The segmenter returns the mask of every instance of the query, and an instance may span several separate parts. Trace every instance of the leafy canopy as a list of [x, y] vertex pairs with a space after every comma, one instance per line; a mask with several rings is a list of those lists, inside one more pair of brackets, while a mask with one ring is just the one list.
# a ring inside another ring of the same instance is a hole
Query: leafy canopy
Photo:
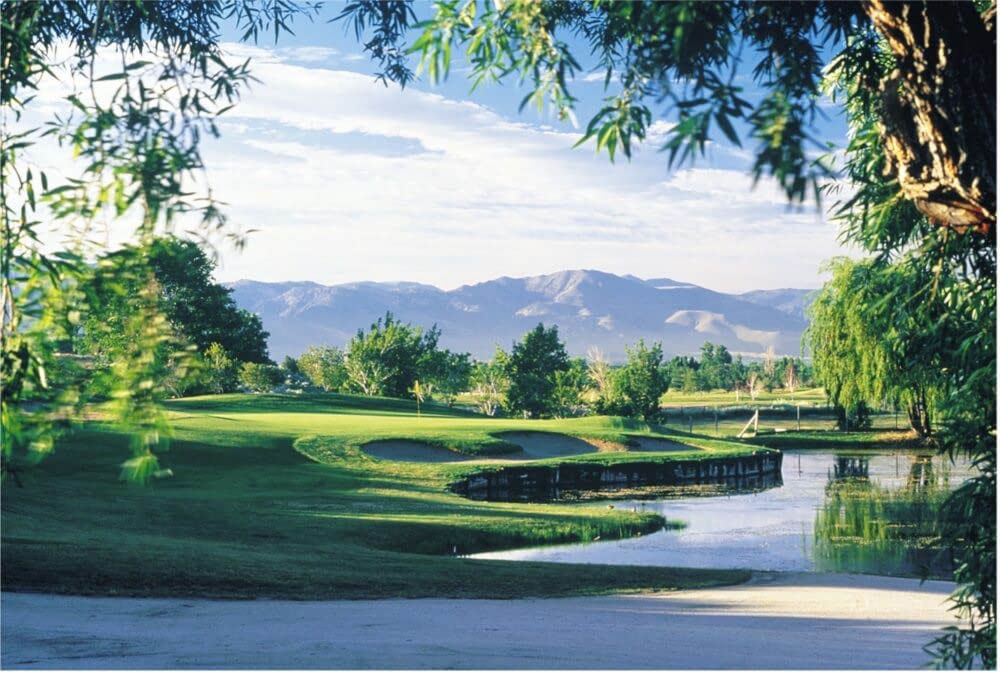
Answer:
[[535, 418], [554, 413], [557, 403], [555, 397], [558, 374], [569, 370], [570, 363], [565, 347], [559, 337], [557, 326], [546, 327], [541, 323], [524, 335], [520, 341], [515, 343], [505, 365], [510, 384], [507, 394], [508, 408], [517, 413], [521, 413], [530, 418]]

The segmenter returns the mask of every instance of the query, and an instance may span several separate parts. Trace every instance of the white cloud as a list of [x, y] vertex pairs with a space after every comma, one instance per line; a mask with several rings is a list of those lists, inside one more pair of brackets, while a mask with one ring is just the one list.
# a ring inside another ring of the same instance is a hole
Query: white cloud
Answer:
[[[603, 68], [602, 70], [589, 73], [580, 78], [582, 82], [589, 83], [599, 82], [604, 83], [607, 73]], [[613, 71], [612, 74], [612, 80], [618, 76], [617, 72]]]
[[328, 47], [306, 46], [299, 46], [297, 47], [287, 47], [278, 49], [277, 52], [282, 58], [292, 61], [307, 63], [315, 63], [327, 61], [341, 54], [337, 49]]
[[[503, 275], [535, 274], [565, 268], [594, 268], [643, 276], [667, 276], [722, 290], [818, 284], [818, 263], [839, 253], [834, 230], [812, 210], [791, 213], [773, 184], [763, 182], [753, 191], [746, 173], [715, 168], [688, 169], [668, 175], [665, 155], [640, 150], [632, 161], [612, 164], [589, 148], [571, 149], [579, 135], [505, 118], [484, 105], [409, 88], [384, 87], [367, 75], [315, 65], [338, 55], [333, 49], [303, 47], [271, 50], [243, 45], [226, 45], [233, 57], [251, 58], [254, 76], [261, 80], [222, 123], [223, 140], [205, 144], [205, 157], [214, 194], [229, 204], [233, 220], [256, 230], [243, 253], [225, 252], [219, 278], [306, 279], [329, 283], [357, 280], [409, 279], [448, 287]], [[650, 127], [647, 145], [661, 143], [673, 123], [659, 119]], [[732, 159], [740, 151], [718, 147]]]

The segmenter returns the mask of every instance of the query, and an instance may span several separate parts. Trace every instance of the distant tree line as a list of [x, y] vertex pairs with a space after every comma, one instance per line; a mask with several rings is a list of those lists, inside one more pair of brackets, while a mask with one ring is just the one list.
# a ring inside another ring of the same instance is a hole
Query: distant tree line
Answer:
[[786, 390], [793, 399], [796, 389], [814, 386], [813, 368], [801, 358], [788, 356], [776, 357], [772, 348], [768, 349], [762, 360], [744, 363], [741, 356], [734, 357], [725, 346], [706, 342], [700, 349], [700, 358], [680, 356], [673, 357], [667, 364], [670, 375], [670, 385], [672, 389], [688, 393], [718, 390], [733, 391], [737, 401], [744, 396], [753, 401], [762, 392]]
[[461, 394], [486, 416], [505, 415], [531, 418], [576, 416], [593, 413], [651, 419], [659, 412], [661, 397], [670, 389], [693, 392], [723, 389], [752, 400], [762, 391], [786, 390], [793, 399], [796, 388], [812, 385], [811, 367], [799, 358], [766, 356], [763, 362], [745, 364], [740, 357], [734, 359], [725, 346], [705, 342], [699, 358], [678, 356], [666, 362], [661, 342], [648, 344], [642, 339], [626, 348], [626, 362], [613, 365], [595, 348], [584, 358], [570, 358], [555, 326], [540, 324], [512, 344], [509, 352], [498, 346], [492, 358], [483, 360], [437, 347], [441, 332], [434, 326], [428, 331], [400, 321], [388, 312], [365, 330], [359, 330], [343, 349], [332, 346], [312, 346], [296, 359], [288, 358], [281, 369], [304, 379], [305, 383], [329, 391], [436, 400], [453, 406]]
[[687, 392], [726, 390], [754, 400], [761, 391], [787, 390], [793, 398], [796, 388], [812, 384], [811, 368], [799, 358], [766, 356], [763, 362], [745, 363], [722, 346], [706, 342], [698, 356], [677, 356], [665, 361], [661, 342], [627, 345], [625, 362], [612, 364], [595, 348], [584, 358], [570, 358], [555, 326], [538, 325], [505, 350], [499, 346], [492, 358], [483, 360], [439, 347], [441, 332], [436, 326], [426, 329], [398, 320], [390, 311], [356, 334], [343, 346], [312, 346], [297, 358], [286, 357], [280, 366], [270, 360], [260, 317], [237, 307], [229, 289], [211, 281], [214, 263], [195, 242], [170, 237], [153, 240], [141, 254], [149, 266], [132, 267], [136, 251], [126, 248], [101, 256], [78, 288], [90, 308], [66, 341], [55, 377], [75, 381], [88, 398], [116, 398], [126, 374], [121, 364], [136, 356], [128, 352], [155, 333], [157, 346], [144, 370], [166, 396], [321, 389], [327, 391], [438, 401], [452, 407], [462, 395], [483, 414], [537, 418], [603, 414], [652, 419], [659, 411], [661, 397], [670, 389]]

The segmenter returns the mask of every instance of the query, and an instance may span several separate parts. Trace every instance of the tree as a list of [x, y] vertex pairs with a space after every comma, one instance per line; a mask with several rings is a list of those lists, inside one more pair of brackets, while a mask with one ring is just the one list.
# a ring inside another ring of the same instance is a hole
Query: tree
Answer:
[[348, 379], [348, 374], [345, 362], [345, 355], [341, 350], [334, 347], [323, 347], [311, 346], [297, 360], [298, 368], [314, 385], [328, 391], [339, 391], [346, 386]]
[[[964, 543], [955, 602], [968, 624], [935, 642], [937, 664], [952, 667], [971, 666], [978, 657], [988, 669], [996, 665], [995, 508], [985, 500], [995, 494], [996, 108], [995, 2], [769, 2], [534, 2], [518, 0], [481, 6], [473, 0], [436, 3], [434, 16], [419, 25], [420, 35], [406, 48], [412, 14], [368, 0], [352, 3], [342, 14], [363, 36], [367, 26], [377, 26], [379, 38], [365, 47], [384, 66], [382, 77], [405, 83], [412, 75], [404, 55], [415, 51], [432, 81], [447, 76], [454, 47], [464, 47], [470, 77], [477, 84], [513, 76], [530, 84], [523, 104], [550, 105], [561, 119], [571, 118], [574, 99], [567, 87], [581, 67], [561, 35], [574, 33], [588, 43], [614, 90], [587, 125], [580, 143], [591, 140], [613, 160], [618, 151], [629, 158], [632, 144], [644, 139], [653, 119], [650, 102], [667, 102], [676, 119], [663, 145], [671, 165], [702, 155], [713, 134], [739, 146], [747, 136], [756, 143], [753, 176], [773, 175], [791, 201], [821, 200], [826, 179], [840, 177], [832, 155], [815, 162], [810, 155], [811, 134], [824, 94], [843, 102], [852, 123], [843, 172], [851, 184], [851, 195], [839, 203], [846, 238], [886, 261], [904, 259], [924, 282], [923, 291], [905, 298], [908, 307], [942, 298], [947, 320], [924, 325], [926, 341], [948, 364], [940, 409], [949, 420], [940, 439], [946, 453], [966, 452], [983, 471], [956, 495], [957, 509], [983, 514], [982, 535]], [[736, 78], [738, 62], [748, 57], [756, 59], [751, 78], [761, 93], [754, 102], [746, 100]]]
[[763, 368], [763, 386], [770, 392], [774, 388], [776, 383], [780, 378], [780, 372], [776, 363], [776, 355], [773, 345], [769, 345], [765, 353]]
[[[234, 21], [244, 40], [255, 40], [261, 31], [285, 32], [294, 15], [315, 13], [315, 4], [244, 0], [192, 3], [25, 1], [5, 1], [0, 26], [0, 99], [6, 121], [0, 130], [0, 237], [4, 254], [0, 258], [0, 365], [3, 441], [0, 469], [4, 476], [44, 456], [81, 399], [75, 386], [51, 393], [46, 371], [53, 365], [59, 343], [72, 338], [89, 303], [78, 286], [91, 273], [87, 260], [104, 250], [91, 235], [99, 222], [124, 218], [132, 221], [136, 278], [145, 280], [134, 297], [136, 330], [131, 348], [120, 350], [114, 366], [120, 428], [133, 433], [133, 457], [125, 465], [124, 477], [142, 481], [160, 472], [154, 449], [162, 445], [167, 423], [158, 402], [167, 392], [155, 367], [155, 354], [169, 336], [148, 283], [147, 247], [159, 235], [172, 232], [182, 219], [204, 237], [228, 235], [241, 242], [210, 192], [191, 188], [203, 184], [200, 140], [206, 134], [218, 134], [215, 119], [235, 104], [250, 76], [247, 63], [230, 64], [219, 45], [219, 22]], [[43, 167], [32, 165], [25, 151], [46, 135], [55, 135], [83, 169], [61, 182], [50, 180]], [[31, 100], [44, 79], [61, 83], [71, 114], [46, 112]], [[22, 114], [35, 109], [47, 118], [44, 124], [28, 128]], [[67, 250], [51, 253], [51, 242], [63, 238], [70, 242]], [[40, 230], [43, 207], [47, 232], [44, 247]]]
[[[126, 338], [122, 331], [133, 306], [133, 299], [143, 285], [154, 284], [159, 309], [168, 321], [176, 341], [181, 344], [192, 344], [202, 353], [212, 344], [218, 344], [236, 361], [268, 362], [267, 337], [259, 317], [237, 307], [231, 296], [231, 290], [211, 281], [214, 264], [196, 243], [170, 237], [155, 239], [140, 252], [129, 247], [99, 257], [93, 273], [81, 282], [81, 291], [88, 300], [80, 329], [74, 339], [77, 348], [85, 354], [100, 355], [119, 346]], [[144, 268], [136, 269], [135, 260], [145, 260]]]
[[660, 411], [660, 399], [670, 386], [667, 374], [662, 367], [663, 355], [661, 343], [658, 342], [647, 348], [644, 342], [641, 338], [634, 346], [626, 347], [627, 363], [615, 373], [615, 408], [618, 414], [650, 420]]
[[410, 326], [397, 320], [388, 312], [371, 325], [368, 334], [360, 329], [347, 345], [345, 360], [345, 366], [350, 386], [367, 395], [406, 397], [409, 393], [414, 381], [423, 378], [433, 364], [440, 331], [435, 326], [425, 333], [422, 328]]
[[681, 388], [684, 393], [694, 393], [700, 389], [699, 383], [698, 372], [697, 370], [690, 368], [683, 369], [683, 376]]
[[220, 344], [212, 343], [205, 351], [203, 355], [203, 381], [208, 392], [218, 394], [231, 392], [236, 390], [238, 378], [237, 364]]
[[281, 383], [283, 378], [279, 368], [271, 364], [252, 363], [248, 362], [242, 364], [239, 370], [239, 380], [242, 385], [252, 392], [259, 393], [271, 392], [277, 385]]
[[498, 347], [493, 359], [488, 362], [478, 362], [473, 366], [470, 376], [470, 382], [473, 396], [481, 413], [492, 417], [502, 408], [506, 401], [506, 394], [510, 385], [507, 368], [508, 355]]
[[941, 385], [940, 357], [917, 334], [932, 320], [922, 312], [933, 307], [924, 305], [916, 315], [894, 310], [885, 301], [900, 289], [913, 288], [915, 279], [908, 279], [902, 268], [841, 259], [832, 265], [833, 276], [809, 307], [810, 325], [807, 334], [817, 375], [836, 405], [847, 411], [872, 407], [889, 400], [907, 410], [912, 430], [922, 439], [931, 435], [931, 411]]
[[587, 350], [587, 378], [596, 392], [596, 409], [603, 414], [612, 398], [614, 381], [612, 368], [600, 348], [594, 346]]
[[733, 357], [724, 345], [715, 345], [707, 341], [701, 348], [701, 357], [698, 366], [698, 372], [701, 385], [705, 390], [718, 389], [728, 389], [732, 387], [734, 379], [733, 372]]
[[268, 336], [258, 316], [238, 307], [232, 297], [233, 290], [211, 281], [215, 264], [200, 246], [194, 242], [174, 237], [159, 237], [151, 243], [148, 251], [142, 254], [148, 261], [161, 292], [164, 312], [176, 329], [202, 351], [213, 343], [220, 344], [236, 361], [270, 363], [267, 345]]
[[553, 413], [555, 406], [554, 394], [556, 386], [556, 373], [569, 369], [569, 360], [564, 346], [559, 338], [557, 325], [546, 329], [540, 322], [535, 328], [523, 336], [520, 342], [514, 344], [510, 357], [506, 364], [510, 385], [507, 397], [509, 408], [531, 419]]
[[280, 364], [280, 368], [290, 374], [297, 375], [301, 374], [301, 371], [295, 358], [287, 354]]
[[761, 370], [755, 367], [751, 367], [748, 371], [746, 382], [746, 390], [750, 397], [751, 401], [755, 401], [757, 397], [764, 389], [763, 378]]
[[800, 382], [796, 368], [796, 365], [793, 359], [788, 359], [783, 370], [783, 384], [793, 400], [794, 400], [794, 393]]
[[569, 417], [579, 414], [583, 403], [582, 396], [587, 383], [587, 363], [582, 359], [571, 359], [566, 370], [556, 371], [554, 376], [553, 405], [553, 413], [555, 417]]
[[446, 350], [439, 350], [434, 352], [432, 359], [434, 364], [429, 373], [434, 390], [448, 406], [453, 406], [459, 394], [465, 391], [469, 385], [472, 366], [469, 353], [457, 353]]

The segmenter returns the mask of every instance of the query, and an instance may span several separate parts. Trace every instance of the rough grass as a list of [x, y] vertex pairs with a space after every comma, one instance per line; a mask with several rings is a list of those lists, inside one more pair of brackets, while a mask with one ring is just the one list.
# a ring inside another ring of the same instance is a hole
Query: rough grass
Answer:
[[[407, 401], [331, 395], [327, 396], [227, 396], [187, 399], [169, 404], [176, 437], [162, 459], [175, 475], [142, 488], [118, 483], [115, 465], [128, 455], [127, 439], [95, 422], [60, 442], [54, 454], [24, 477], [24, 488], [4, 484], [2, 496], [2, 582], [4, 589], [73, 593], [174, 596], [326, 598], [437, 597], [482, 597], [499, 598], [661, 590], [738, 583], [748, 578], [748, 572], [471, 560], [450, 555], [521, 546], [637, 536], [670, 525], [655, 513], [612, 511], [598, 505], [484, 503], [464, 499], [445, 490], [458, 471], [474, 470], [476, 463], [466, 465], [387, 462], [374, 459], [359, 450], [365, 441], [388, 438], [417, 439], [477, 456], [509, 451], [512, 446], [492, 434], [527, 429], [584, 436], [626, 445], [632, 435], [660, 435], [667, 431], [612, 417], [540, 422], [486, 419], [431, 406], [417, 419]], [[662, 461], [695, 453], [741, 454], [754, 449], [721, 441], [666, 433], [664, 437], [698, 446], [689, 452], [664, 453]], [[638, 459], [633, 453], [609, 452], [586, 456], [606, 462]], [[658, 457], [646, 451], [643, 462]]]

